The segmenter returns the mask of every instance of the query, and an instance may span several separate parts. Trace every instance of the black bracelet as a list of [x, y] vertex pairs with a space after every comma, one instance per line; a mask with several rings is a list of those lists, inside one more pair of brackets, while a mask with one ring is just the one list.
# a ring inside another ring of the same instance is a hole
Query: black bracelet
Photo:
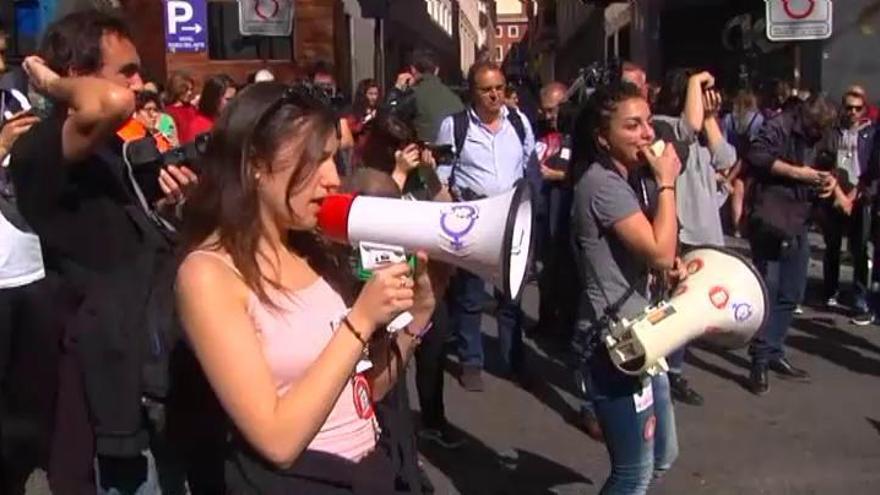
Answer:
[[354, 327], [348, 318], [348, 316], [344, 316], [342, 320], [343, 325], [347, 328], [352, 335], [362, 344], [365, 349], [368, 344]]
[[659, 187], [657, 191], [659, 193], [658, 194], [666, 190], [670, 190], [674, 192], [675, 192], [676, 189], [675, 186], [670, 185], [666, 185]]

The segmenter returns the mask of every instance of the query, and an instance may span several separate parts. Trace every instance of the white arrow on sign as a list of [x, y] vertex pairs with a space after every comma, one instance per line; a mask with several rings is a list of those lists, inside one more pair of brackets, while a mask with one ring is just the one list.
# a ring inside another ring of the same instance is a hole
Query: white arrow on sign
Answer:
[[203, 29], [200, 24], [196, 24], [192, 26], [185, 26], [181, 27], [181, 31], [188, 31], [193, 32], [197, 34], [201, 33]]

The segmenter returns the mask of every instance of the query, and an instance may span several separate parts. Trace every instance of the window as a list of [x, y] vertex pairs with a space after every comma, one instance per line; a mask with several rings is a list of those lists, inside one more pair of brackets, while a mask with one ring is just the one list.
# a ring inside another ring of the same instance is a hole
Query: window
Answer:
[[496, 26], [495, 31], [496, 29], [496, 37], [499, 38], [503, 37], [503, 27], [501, 26]]
[[223, 0], [211, 0], [208, 4], [208, 42], [209, 58], [215, 60], [240, 60], [251, 59], [274, 60], [293, 60], [293, 36], [287, 37], [253, 36], [242, 36], [239, 31], [238, 2]]
[[496, 62], [503, 62], [503, 47], [501, 46], [496, 46], [495, 52], [496, 58]]
[[519, 30], [519, 26], [511, 25], [512, 26], [508, 26], [508, 37], [515, 39], [518, 39], [520, 34]]

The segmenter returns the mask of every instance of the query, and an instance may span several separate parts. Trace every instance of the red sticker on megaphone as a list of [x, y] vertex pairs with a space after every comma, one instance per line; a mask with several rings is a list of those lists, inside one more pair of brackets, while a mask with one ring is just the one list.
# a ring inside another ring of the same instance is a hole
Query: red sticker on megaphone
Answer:
[[702, 259], [697, 258], [691, 261], [687, 264], [687, 271], [689, 275], [693, 275], [702, 269], [704, 265]]
[[709, 297], [710, 301], [716, 308], [721, 309], [725, 308], [729, 301], [729, 295], [726, 289], [720, 286], [716, 286], [711, 288], [709, 292]]

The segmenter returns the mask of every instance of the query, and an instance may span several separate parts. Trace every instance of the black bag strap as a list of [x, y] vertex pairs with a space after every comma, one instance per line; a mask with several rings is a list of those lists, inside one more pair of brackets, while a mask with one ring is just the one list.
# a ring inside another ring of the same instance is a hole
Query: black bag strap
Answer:
[[508, 119], [516, 132], [519, 139], [522, 145], [525, 145], [526, 135], [525, 126], [521, 116], [519, 112], [515, 108], [508, 106]]
[[457, 162], [462, 152], [469, 126], [469, 120], [467, 110], [460, 111], [452, 116], [453, 122], [453, 137], [455, 149], [455, 158]]

